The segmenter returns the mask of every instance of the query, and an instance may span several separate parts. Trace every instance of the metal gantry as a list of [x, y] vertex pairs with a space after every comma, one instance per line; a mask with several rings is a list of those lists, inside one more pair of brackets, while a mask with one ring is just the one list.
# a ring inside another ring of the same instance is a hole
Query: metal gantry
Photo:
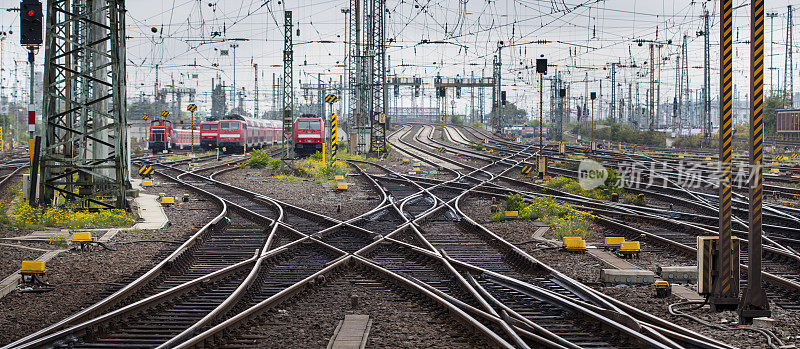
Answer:
[[123, 0], [48, 0], [47, 7], [43, 107], [44, 137], [41, 160], [42, 174], [40, 203], [57, 204], [72, 202], [80, 206], [93, 208], [108, 207], [125, 208], [125, 192], [129, 185], [129, 160], [126, 109], [125, 24], [125, 8]]
[[783, 97], [783, 108], [793, 108], [793, 59], [792, 54], [794, 49], [793, 44], [793, 24], [792, 7], [790, 4], [787, 8], [787, 24], [785, 50], [784, 84]]
[[370, 116], [370, 153], [386, 152], [386, 130], [388, 123], [386, 112], [388, 93], [386, 82], [387, 75], [386, 58], [385, 15], [386, 17], [385, 0], [368, 0], [370, 5], [365, 8], [368, 21], [364, 22], [367, 26], [366, 57], [369, 62], [368, 71], [369, 87], [367, 96]]
[[293, 106], [294, 102], [293, 87], [293, 55], [292, 32], [292, 11], [285, 11], [284, 16], [284, 42], [283, 61], [284, 65], [283, 70], [282, 126], [283, 148], [284, 146], [283, 158], [285, 161], [294, 159], [294, 151], [293, 136], [294, 132], [293, 115]]

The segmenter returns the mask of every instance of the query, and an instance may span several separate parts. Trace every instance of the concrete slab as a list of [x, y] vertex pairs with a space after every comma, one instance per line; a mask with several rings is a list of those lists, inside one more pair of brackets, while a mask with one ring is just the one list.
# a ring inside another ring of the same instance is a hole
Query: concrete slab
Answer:
[[[156, 195], [148, 194], [139, 192], [141, 193], [134, 200], [138, 209], [138, 213], [141, 221], [135, 224], [131, 229], [152, 230], [163, 229], [168, 223], [168, 219]], [[141, 179], [132, 179], [131, 181], [133, 188], [142, 190], [141, 185], [142, 181]]]
[[651, 271], [636, 269], [601, 269], [601, 282], [608, 284], [638, 284], [651, 285], [655, 280], [655, 274]]
[[372, 321], [368, 315], [345, 315], [345, 319], [340, 321], [336, 329], [327, 346], [328, 349], [362, 349], [365, 347], [367, 338], [370, 330]]
[[[1, 298], [15, 290], [17, 288], [20, 279], [19, 270], [0, 281], [0, 298]], [[60, 253], [66, 251], [64, 248], [59, 250], [52, 250], [45, 253], [36, 259], [34, 261], [48, 262]]]

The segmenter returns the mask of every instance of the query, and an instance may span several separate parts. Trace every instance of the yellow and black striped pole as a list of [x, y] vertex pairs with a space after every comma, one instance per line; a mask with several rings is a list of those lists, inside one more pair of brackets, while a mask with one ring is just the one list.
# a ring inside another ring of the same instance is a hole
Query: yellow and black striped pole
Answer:
[[334, 113], [331, 120], [331, 161], [333, 164], [336, 160], [338, 145], [337, 135], [338, 131], [338, 116]]
[[762, 197], [763, 191], [762, 156], [764, 123], [763, 122], [763, 66], [764, 22], [764, 0], [752, 0], [751, 5], [751, 59], [750, 63], [751, 83], [750, 144], [750, 170], [755, 172], [750, 174], [749, 193], [748, 274], [747, 287], [739, 307], [740, 323], [751, 323], [753, 318], [765, 316], [769, 317], [771, 313], [766, 295], [762, 287], [762, 268], [761, 264], [762, 252]]
[[720, 0], [720, 41], [721, 45], [720, 54], [720, 107], [719, 154], [720, 167], [719, 204], [719, 240], [717, 246], [717, 260], [715, 264], [716, 277], [712, 284], [713, 293], [710, 302], [717, 311], [737, 309], [738, 305], [739, 287], [733, 281], [731, 219], [732, 150], [731, 146], [732, 138], [732, 0]]

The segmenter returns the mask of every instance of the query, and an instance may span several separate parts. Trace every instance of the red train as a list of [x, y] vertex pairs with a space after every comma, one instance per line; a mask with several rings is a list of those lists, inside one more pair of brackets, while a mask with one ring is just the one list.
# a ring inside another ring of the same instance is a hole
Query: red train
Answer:
[[219, 120], [208, 120], [200, 123], [200, 147], [204, 150], [211, 150], [217, 148], [217, 141], [219, 130]]
[[161, 151], [173, 148], [174, 144], [174, 132], [171, 121], [161, 118], [152, 121], [151, 124], [148, 135], [148, 147], [154, 154]]
[[294, 120], [294, 133], [293, 137], [295, 152], [298, 156], [307, 156], [317, 152], [321, 152], [325, 141], [325, 129], [323, 119], [311, 114], [305, 114]]
[[269, 145], [277, 144], [282, 141], [280, 135], [282, 128], [281, 122], [276, 120], [269, 120], [255, 119], [235, 114], [231, 114], [218, 121], [218, 126], [217, 146], [225, 152], [245, 152], [249, 149], [258, 148]]

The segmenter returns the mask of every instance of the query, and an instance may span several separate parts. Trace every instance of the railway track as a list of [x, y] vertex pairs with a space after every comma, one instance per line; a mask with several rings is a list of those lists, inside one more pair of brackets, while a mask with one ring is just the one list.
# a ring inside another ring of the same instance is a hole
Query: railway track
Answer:
[[[478, 168], [462, 165], [459, 170], [448, 170], [450, 179], [437, 183], [411, 178], [373, 164], [354, 162], [355, 168], [379, 190], [382, 200], [376, 207], [355, 218], [343, 222], [215, 180], [213, 174], [207, 176], [166, 165], [158, 165], [159, 172], [219, 200], [223, 209], [218, 222], [189, 248], [182, 246], [184, 258], [171, 257], [169, 264], [179, 272], [161, 267], [160, 279], [138, 279], [128, 286], [128, 295], [117, 292], [89, 313], [85, 311], [47, 330], [43, 330], [10, 345], [28, 347], [45, 345], [82, 347], [115, 346], [169, 347], [275, 345], [273, 327], [304, 328], [305, 320], [282, 315], [281, 309], [300, 314], [321, 314], [318, 323], [329, 324], [347, 309], [357, 309], [358, 298], [340, 299], [339, 292], [362, 291], [396, 300], [397, 305], [377, 307], [369, 301], [363, 306], [379, 318], [385, 313], [434, 314], [440, 319], [420, 336], [440, 333], [455, 339], [452, 346], [529, 347], [547, 346], [578, 347], [669, 347], [673, 344], [721, 348], [725, 345], [683, 328], [626, 309], [539, 262], [470, 219], [459, 209], [459, 200], [478, 188], [499, 189], [489, 183], [530, 157], [530, 153], [518, 152]], [[313, 299], [324, 299], [329, 312], [319, 312], [320, 304]], [[378, 170], [368, 174], [359, 166], [372, 166]], [[415, 143], [415, 151], [427, 155], [427, 150]], [[420, 132], [405, 143], [420, 142]], [[376, 333], [375, 343], [390, 339]], [[459, 167], [454, 158], [441, 161]]]

